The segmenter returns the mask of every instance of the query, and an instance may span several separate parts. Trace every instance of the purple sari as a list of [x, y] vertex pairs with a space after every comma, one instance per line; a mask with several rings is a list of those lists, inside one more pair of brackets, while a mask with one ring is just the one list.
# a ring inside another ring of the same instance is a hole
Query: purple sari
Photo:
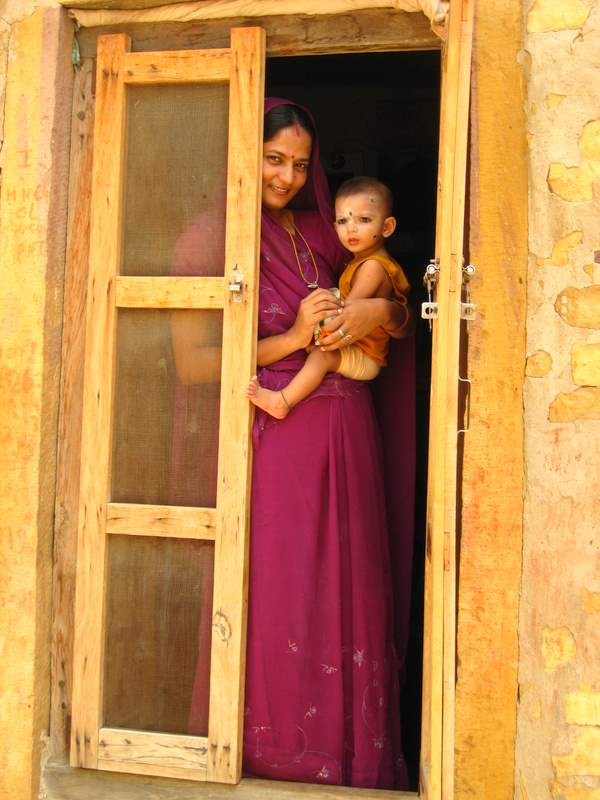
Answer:
[[[387, 519], [398, 516], [385, 505], [382, 447], [369, 384], [330, 374], [313, 394], [297, 405], [285, 420], [275, 420], [258, 409], [255, 422], [244, 751], [245, 774], [279, 779], [380, 788], [406, 788], [407, 779], [400, 743], [398, 665], [394, 641], [393, 572]], [[292, 325], [300, 302], [310, 291], [299, 274], [288, 235], [267, 211], [262, 213], [259, 339], [282, 332]], [[318, 266], [320, 287], [334, 286], [347, 254], [341, 249], [330, 222], [327, 188], [314, 143], [309, 179], [294, 209], [294, 221], [309, 244]], [[301, 366], [307, 354], [302, 350], [258, 371], [261, 383], [270, 388], [283, 388]], [[393, 549], [403, 562], [403, 581], [410, 576], [410, 533], [403, 530]], [[396, 430], [410, 429], [410, 421], [398, 419], [396, 407], [384, 400], [381, 407], [395, 418]], [[310, 257], [302, 241], [297, 243], [299, 255], [310, 275]], [[410, 482], [404, 500], [404, 517], [413, 515]], [[266, 110], [284, 101], [268, 100]], [[403, 633], [396, 641], [404, 648]], [[406, 616], [405, 599], [400, 610]]]

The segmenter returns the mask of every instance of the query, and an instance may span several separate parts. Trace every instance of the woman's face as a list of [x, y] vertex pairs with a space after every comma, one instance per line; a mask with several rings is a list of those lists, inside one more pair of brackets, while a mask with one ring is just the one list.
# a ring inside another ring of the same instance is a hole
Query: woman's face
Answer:
[[312, 147], [311, 135], [298, 124], [282, 129], [271, 139], [264, 142], [263, 154], [262, 201], [264, 206], [276, 213], [284, 209], [306, 183]]

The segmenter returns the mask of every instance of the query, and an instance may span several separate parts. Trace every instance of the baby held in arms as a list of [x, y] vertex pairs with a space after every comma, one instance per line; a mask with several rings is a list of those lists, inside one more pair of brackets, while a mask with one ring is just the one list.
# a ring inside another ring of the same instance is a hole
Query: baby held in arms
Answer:
[[[374, 178], [359, 177], [350, 179], [340, 186], [335, 199], [335, 226], [340, 241], [354, 256], [341, 275], [339, 286], [341, 299], [372, 298], [397, 298], [405, 301], [409, 286], [401, 267], [390, 257], [385, 248], [385, 239], [392, 234], [397, 222], [392, 215], [392, 194], [386, 186]], [[370, 380], [376, 377], [382, 366], [386, 365], [389, 337], [382, 327], [378, 327], [367, 336], [338, 350], [326, 351], [318, 347], [319, 326], [315, 331], [315, 347], [311, 349], [303, 366], [283, 390], [275, 391], [261, 387], [256, 376], [252, 378], [247, 390], [250, 401], [274, 417], [282, 419], [301, 401], [317, 388], [328, 372], [337, 372], [348, 378], [356, 380]], [[340, 338], [350, 342], [352, 338], [339, 327]]]

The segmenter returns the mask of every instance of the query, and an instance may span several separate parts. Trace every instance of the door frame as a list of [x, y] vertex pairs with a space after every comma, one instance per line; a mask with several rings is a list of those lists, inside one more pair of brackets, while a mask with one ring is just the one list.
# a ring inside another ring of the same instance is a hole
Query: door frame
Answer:
[[[72, 598], [68, 591], [68, 569], [73, 567], [72, 553], [67, 553], [68, 526], [63, 514], [59, 514], [61, 536], [57, 536], [57, 569], [63, 563], [66, 568], [59, 577], [61, 592], [55, 613], [60, 634], [55, 640], [53, 651], [54, 675], [63, 675], [53, 683], [52, 735], [54, 752], [60, 752], [64, 744], [68, 709], [64, 705], [69, 692], [68, 660], [63, 659], [69, 651], [68, 630], [69, 602]], [[57, 509], [73, 508], [73, 499], [77, 493], [73, 475], [76, 469], [78, 438], [69, 421], [69, 416], [75, 412], [75, 428], [77, 424], [78, 395], [80, 391], [77, 358], [81, 358], [81, 350], [77, 346], [64, 352], [63, 386], [61, 422], [66, 435], [61, 446]], [[80, 343], [82, 335], [82, 314], [81, 299], [85, 292], [85, 273], [87, 266], [87, 224], [85, 207], [77, 208], [75, 203], [70, 203], [68, 268], [67, 275], [72, 294], [67, 289], [65, 295], [68, 300], [65, 309], [66, 341]], [[90, 117], [90, 92], [91, 64], [86, 63], [78, 76], [78, 88], [87, 85], [87, 91], [81, 92], [75, 91], [75, 106], [85, 104], [84, 119], [74, 110], [74, 147], [71, 177], [71, 196], [89, 198], [89, 148], [91, 140]], [[367, 53], [390, 48], [389, 43], [383, 44], [374, 40], [361, 46], [360, 51]], [[315, 52], [313, 43], [307, 41], [305, 48], [300, 41], [289, 54], [306, 55]], [[326, 52], [353, 52], [346, 48], [334, 48]], [[407, 50], [405, 46], [398, 46], [397, 51]], [[252, 19], [253, 24], [261, 21]]]

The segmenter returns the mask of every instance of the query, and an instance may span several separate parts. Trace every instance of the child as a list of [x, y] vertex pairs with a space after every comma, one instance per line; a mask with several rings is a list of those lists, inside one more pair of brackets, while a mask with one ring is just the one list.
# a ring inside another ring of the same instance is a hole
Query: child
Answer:
[[[335, 200], [336, 231], [344, 247], [353, 253], [354, 257], [340, 277], [340, 298], [397, 298], [405, 301], [409, 286], [401, 267], [388, 255], [383, 241], [392, 234], [396, 226], [396, 219], [391, 215], [392, 199], [390, 190], [375, 178], [360, 177], [350, 179], [340, 186]], [[337, 372], [354, 380], [372, 380], [379, 372], [381, 366], [385, 366], [389, 337], [382, 327], [378, 327], [366, 337], [339, 350], [325, 351], [318, 348], [318, 327], [315, 333], [315, 347], [308, 355], [305, 363], [284, 390], [274, 391], [261, 387], [256, 376], [252, 378], [247, 391], [250, 401], [276, 418], [284, 419], [294, 406], [317, 388], [328, 372]], [[339, 327], [340, 338], [352, 339]]]

